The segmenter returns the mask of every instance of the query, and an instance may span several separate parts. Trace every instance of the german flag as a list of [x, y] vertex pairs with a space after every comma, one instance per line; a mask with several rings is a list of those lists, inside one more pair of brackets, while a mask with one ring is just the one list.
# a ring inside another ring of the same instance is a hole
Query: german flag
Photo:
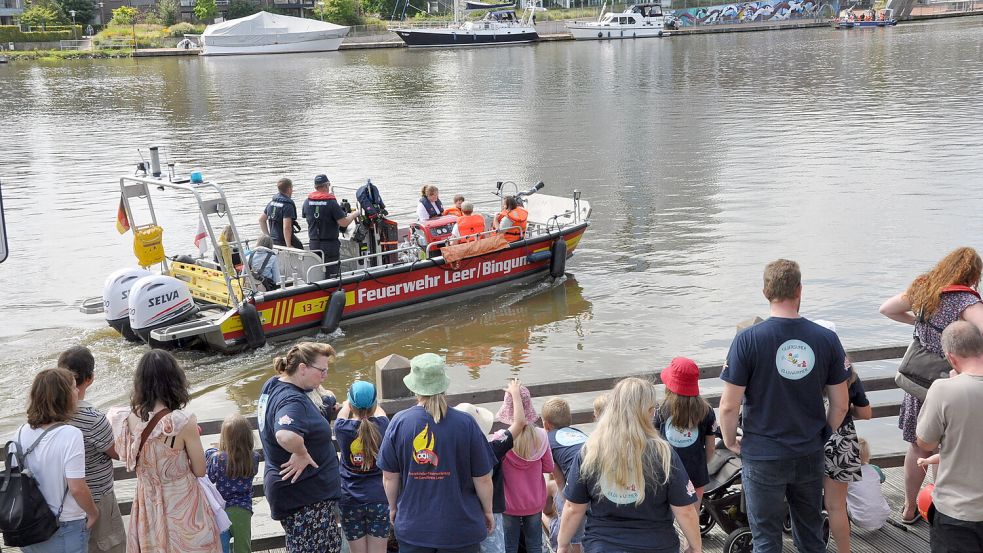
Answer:
[[121, 234], [125, 234], [126, 232], [130, 230], [130, 224], [127, 217], [123, 197], [121, 196], [117, 214], [116, 227], [117, 231]]

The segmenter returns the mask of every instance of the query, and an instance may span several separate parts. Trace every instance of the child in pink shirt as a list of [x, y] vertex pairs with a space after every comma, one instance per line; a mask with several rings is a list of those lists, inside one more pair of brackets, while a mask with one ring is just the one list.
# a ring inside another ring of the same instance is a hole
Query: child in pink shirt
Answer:
[[[513, 449], [508, 452], [502, 463], [506, 505], [503, 521], [507, 553], [516, 553], [519, 548], [520, 531], [524, 537], [526, 553], [542, 553], [542, 541], [541, 514], [547, 499], [547, 492], [543, 475], [553, 472], [554, 464], [547, 435], [544, 429], [533, 426], [539, 417], [532, 404], [530, 393], [526, 387], [522, 387], [520, 393], [523, 411], [527, 424], [514, 439]], [[512, 395], [506, 394], [502, 406], [497, 415], [497, 420], [509, 426], [513, 423], [514, 412]]]

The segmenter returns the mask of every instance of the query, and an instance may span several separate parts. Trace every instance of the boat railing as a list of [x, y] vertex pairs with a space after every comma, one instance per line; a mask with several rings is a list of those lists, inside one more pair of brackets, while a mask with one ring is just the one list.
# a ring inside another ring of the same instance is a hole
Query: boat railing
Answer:
[[[417, 256], [419, 251], [419, 247], [413, 246], [394, 249], [361, 256], [341, 259], [329, 262], [322, 263], [310, 266], [307, 270], [306, 278], [306, 282], [312, 282], [311, 277], [311, 272], [316, 269], [324, 270], [333, 266], [340, 266], [344, 263], [351, 263], [353, 262], [361, 264], [368, 260], [390, 255], [399, 255], [405, 252], [410, 252]], [[365, 270], [363, 269], [358, 269], [341, 273], [343, 275], [352, 274]]]
[[459, 27], [461, 23], [456, 23], [452, 21], [432, 20], [428, 21], [405, 21], [397, 22], [387, 27], [391, 31], [398, 29], [402, 30], [409, 29], [425, 29], [446, 28]]

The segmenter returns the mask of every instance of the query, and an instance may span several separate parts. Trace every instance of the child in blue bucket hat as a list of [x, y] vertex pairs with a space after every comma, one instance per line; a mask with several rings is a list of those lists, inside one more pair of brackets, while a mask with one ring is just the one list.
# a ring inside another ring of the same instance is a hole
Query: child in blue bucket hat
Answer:
[[385, 553], [390, 528], [388, 503], [383, 485], [382, 472], [377, 463], [378, 455], [382, 440], [390, 421], [383, 409], [378, 406], [376, 388], [371, 382], [356, 380], [348, 389], [347, 398], [338, 414], [335, 424], [335, 431], [341, 457], [339, 467], [342, 495], [340, 505], [342, 525], [351, 550], [373, 553]]

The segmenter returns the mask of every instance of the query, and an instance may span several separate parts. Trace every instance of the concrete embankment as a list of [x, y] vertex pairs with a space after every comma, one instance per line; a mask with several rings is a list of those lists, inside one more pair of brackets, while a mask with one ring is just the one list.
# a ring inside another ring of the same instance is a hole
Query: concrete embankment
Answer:
[[[676, 37], [717, 33], [757, 32], [829, 27], [830, 21], [821, 19], [810, 19], [808, 20], [738, 24], [691, 27], [671, 31], [671, 36]], [[383, 40], [373, 41], [362, 41], [344, 42], [340, 47], [340, 51], [391, 48], [405, 48], [406, 44], [399, 40]], [[154, 57], [196, 55], [199, 51], [175, 48], [166, 49], [146, 49], [138, 50], [133, 53], [133, 57]], [[983, 15], [983, 11], [964, 12], [916, 13], [912, 15], [910, 21], [919, 21], [945, 18], [975, 16]], [[566, 33], [540, 34], [540, 42], [570, 41], [574, 38]]]

